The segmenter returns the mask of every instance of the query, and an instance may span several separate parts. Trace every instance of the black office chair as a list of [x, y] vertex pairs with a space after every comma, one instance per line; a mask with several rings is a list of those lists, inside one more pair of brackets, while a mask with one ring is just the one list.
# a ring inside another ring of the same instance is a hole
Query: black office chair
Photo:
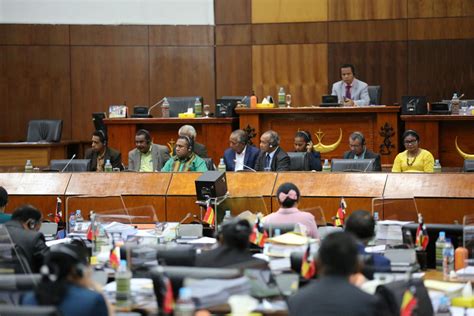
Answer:
[[28, 124], [27, 142], [58, 142], [61, 140], [62, 128], [63, 123], [62, 120], [31, 120]]
[[464, 164], [463, 171], [466, 172], [474, 172], [474, 160], [472, 160], [466, 159], [465, 161], [464, 159]]
[[382, 89], [380, 85], [375, 85], [377, 86], [368, 86], [368, 91], [370, 100], [369, 104], [372, 105], [380, 105], [381, 103], [381, 99]]
[[194, 109], [194, 105], [197, 97], [198, 98], [200, 99], [201, 104], [203, 104], [203, 97], [201, 96], [190, 96], [188, 97], [167, 97], [170, 106], [169, 107], [170, 117], [178, 117], [178, 114], [181, 113], [187, 112], [188, 107], [193, 107]]
[[196, 251], [193, 246], [183, 245], [178, 245], [180, 246], [175, 246], [171, 248], [164, 248], [159, 247], [157, 251], [157, 259], [162, 265], [173, 266], [194, 266], [196, 257]]
[[[50, 167], [49, 171], [61, 171], [70, 172], [86, 172], [90, 170], [90, 166], [91, 160], [89, 159], [75, 159], [71, 160], [67, 159], [62, 159], [60, 160], [51, 160], [50, 163]], [[68, 162], [70, 162], [69, 165], [68, 164], [67, 166]]]
[[207, 171], [212, 171], [216, 170], [216, 167], [214, 163], [213, 162], [212, 158], [201, 158], [205, 161], [207, 169], [209, 170]]
[[290, 159], [290, 171], [303, 171], [307, 169], [306, 165], [308, 164], [306, 161], [305, 156], [306, 152], [289, 152], [287, 153]]
[[59, 311], [55, 306], [29, 306], [7, 305], [0, 305], [0, 315], [5, 316], [58, 316], [63, 315]]

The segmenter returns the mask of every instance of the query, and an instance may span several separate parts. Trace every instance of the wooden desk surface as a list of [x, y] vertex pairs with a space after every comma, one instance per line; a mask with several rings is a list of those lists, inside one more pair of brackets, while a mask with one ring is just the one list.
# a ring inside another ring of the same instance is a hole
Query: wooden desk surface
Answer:
[[385, 112], [400, 112], [400, 106], [377, 106], [355, 107], [330, 107], [308, 106], [301, 106], [303, 107], [279, 108], [236, 108], [236, 113], [241, 114], [247, 114], [266, 113], [277, 114], [300, 113], [355, 113], [353, 112], [362, 113]]
[[474, 116], [472, 115], [401, 115], [400, 118], [404, 121], [474, 121]]

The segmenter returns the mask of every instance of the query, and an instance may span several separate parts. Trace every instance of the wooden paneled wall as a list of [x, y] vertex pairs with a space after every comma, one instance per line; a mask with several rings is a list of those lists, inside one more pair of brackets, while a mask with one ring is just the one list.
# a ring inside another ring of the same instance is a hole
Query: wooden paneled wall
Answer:
[[106, 111], [109, 105], [126, 102], [131, 108], [138, 104], [151, 105], [165, 95], [203, 95], [206, 103], [214, 104], [214, 99], [226, 95], [249, 95], [253, 89], [259, 96], [275, 95], [280, 85], [293, 95], [293, 104], [297, 106], [318, 104], [322, 95], [328, 93], [333, 82], [339, 80], [339, 65], [347, 62], [355, 64], [357, 77], [370, 84], [383, 86], [382, 104], [399, 103], [402, 95], [426, 95], [431, 102], [450, 97], [455, 90], [465, 93], [467, 98], [474, 98], [474, 64], [471, 56], [474, 49], [474, 0], [215, 0], [215, 26], [182, 26], [26, 25], [0, 25], [0, 115], [3, 119], [0, 125], [0, 141], [17, 141], [26, 139], [26, 126], [29, 119], [50, 118], [64, 120], [63, 138], [87, 141], [93, 128], [91, 112]]

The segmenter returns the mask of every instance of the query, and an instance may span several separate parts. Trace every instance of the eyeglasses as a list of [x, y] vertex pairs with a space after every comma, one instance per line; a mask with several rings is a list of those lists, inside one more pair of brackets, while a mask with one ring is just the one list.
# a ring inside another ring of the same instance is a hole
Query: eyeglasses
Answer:
[[407, 144], [413, 144], [417, 142], [416, 138], [415, 140], [410, 140], [404, 141], [404, 145], [405, 144], [409, 145]]

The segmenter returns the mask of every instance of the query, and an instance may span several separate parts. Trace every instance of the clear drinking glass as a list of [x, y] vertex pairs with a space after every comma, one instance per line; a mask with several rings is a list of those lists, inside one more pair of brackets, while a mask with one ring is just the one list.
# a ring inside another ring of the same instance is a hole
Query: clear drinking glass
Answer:
[[286, 100], [286, 104], [288, 108], [291, 107], [292, 98], [291, 94], [287, 94], [286, 97], [285, 102]]
[[209, 104], [205, 104], [203, 107], [203, 111], [205, 115], [206, 118], [208, 118], [210, 113], [210, 106]]

